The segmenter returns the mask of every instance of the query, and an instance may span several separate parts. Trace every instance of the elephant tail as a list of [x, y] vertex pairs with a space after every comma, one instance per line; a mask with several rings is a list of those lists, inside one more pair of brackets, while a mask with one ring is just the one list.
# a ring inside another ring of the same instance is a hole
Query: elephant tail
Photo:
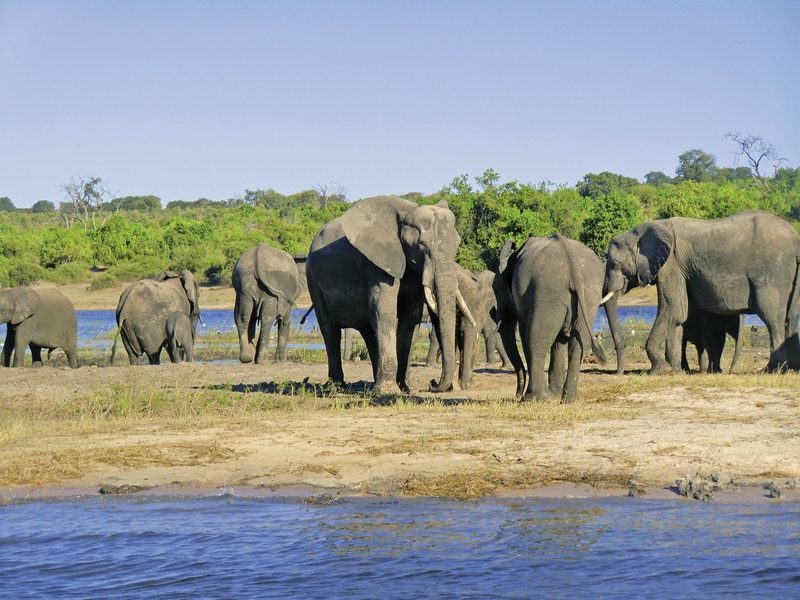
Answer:
[[304, 325], [307, 318], [314, 309], [313, 303], [301, 318], [300, 323], [301, 326]]
[[115, 335], [112, 346], [109, 360], [106, 366], [112, 366], [114, 362], [118, 340], [119, 340], [121, 329], [121, 324], [116, 334]]

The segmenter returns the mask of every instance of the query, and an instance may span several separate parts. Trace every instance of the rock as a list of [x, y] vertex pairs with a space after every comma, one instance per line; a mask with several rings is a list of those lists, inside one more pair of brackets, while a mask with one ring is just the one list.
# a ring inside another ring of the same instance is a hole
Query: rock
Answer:
[[119, 486], [109, 484], [101, 486], [97, 493], [104, 495], [114, 495], [131, 494], [151, 489], [153, 486], [145, 486], [126, 484]]

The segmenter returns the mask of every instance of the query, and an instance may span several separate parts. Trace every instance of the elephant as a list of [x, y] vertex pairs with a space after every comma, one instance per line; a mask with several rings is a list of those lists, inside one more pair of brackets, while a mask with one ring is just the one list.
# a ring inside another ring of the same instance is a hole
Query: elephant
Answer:
[[[116, 311], [116, 319], [119, 330], [117, 335], [121, 337], [131, 365], [138, 364], [139, 357], [146, 355], [150, 364], [159, 364], [162, 349], [169, 344], [167, 323], [173, 313], [178, 312], [186, 316], [190, 323], [192, 345], [196, 335], [197, 322], [200, 316], [199, 301], [199, 288], [191, 271], [183, 270], [180, 274], [170, 271], [164, 271], [154, 279], [145, 279], [130, 284], [121, 294]], [[115, 337], [110, 363], [114, 360], [117, 339]], [[177, 362], [178, 355], [169, 354], [172, 362]]]
[[[493, 272], [486, 270], [475, 274], [457, 264], [456, 267], [459, 290], [467, 305], [473, 318], [478, 321], [471, 321], [464, 317], [461, 310], [457, 311], [457, 347], [459, 355], [459, 380], [461, 389], [466, 390], [472, 384], [474, 363], [475, 347], [486, 322], [490, 318], [489, 313], [496, 303], [492, 286], [494, 277]], [[496, 328], [492, 328], [492, 338]]]
[[358, 201], [342, 215], [323, 226], [312, 241], [306, 267], [309, 290], [326, 347], [329, 379], [336, 384], [344, 383], [341, 355], [341, 329], [350, 327], [359, 331], [365, 341], [372, 364], [375, 390], [379, 395], [408, 391], [407, 374], [414, 331], [420, 321], [423, 302], [427, 305], [443, 347], [442, 371], [438, 382], [434, 380], [429, 387], [434, 393], [450, 390], [456, 369], [455, 353], [456, 304], [470, 314], [458, 290], [455, 257], [460, 241], [455, 225], [455, 217], [444, 201], [434, 205], [419, 205], [396, 196], [378, 196]]
[[[678, 217], [646, 222], [612, 239], [608, 249], [603, 290], [608, 295], [623, 294], [631, 288], [656, 283], [658, 299], [657, 315], [646, 343], [646, 350], [651, 363], [650, 374], [680, 371], [678, 335], [680, 327], [687, 319], [690, 307], [718, 315], [757, 314], [766, 324], [770, 335], [771, 351], [767, 369], [800, 368], [800, 341], [798, 337], [798, 318], [800, 312], [800, 236], [786, 221], [762, 211], [745, 211], [724, 219], [706, 220]], [[662, 345], [666, 351], [659, 355]]]
[[[481, 289], [481, 293], [486, 294], [486, 303], [490, 306], [489, 310], [484, 310], [483, 299], [479, 303], [477, 297], [472, 303], [461, 286], [462, 277], [469, 281], [459, 269], [462, 274], [459, 278], [459, 288], [462, 292], [472, 313], [473, 317], [481, 318], [481, 315], [485, 315], [480, 332], [483, 334], [485, 347], [486, 363], [490, 364], [495, 363], [498, 353], [502, 362], [502, 368], [509, 368], [511, 364], [497, 330], [496, 315], [496, 301], [492, 285], [494, 275], [492, 271], [485, 270], [472, 276], [478, 278]], [[425, 363], [429, 367], [434, 366], [440, 362], [440, 345], [433, 327], [429, 332], [429, 347]], [[427, 310], [423, 307], [423, 322], [429, 322]], [[463, 352], [463, 344], [459, 341], [458, 348], [459, 352]], [[473, 306], [478, 306], [479, 313], [477, 314]], [[474, 362], [474, 349], [473, 351], [473, 364]]]
[[[580, 243], [558, 234], [547, 237], [531, 237], [518, 250], [513, 240], [508, 240], [501, 251], [494, 282], [501, 338], [514, 368], [517, 379], [516, 396], [525, 400], [542, 400], [551, 395], [558, 395], [564, 402], [576, 399], [579, 371], [585, 350], [595, 343], [592, 327], [601, 298], [603, 279], [603, 264], [592, 250]], [[518, 324], [527, 367], [527, 375], [517, 348], [515, 333]], [[546, 381], [544, 371], [545, 361], [549, 350], [551, 357]], [[601, 350], [594, 351], [602, 356]]]
[[7, 323], [7, 331], [3, 351], [3, 366], [7, 367], [11, 366], [11, 355], [14, 351], [13, 367], [23, 367], [26, 347], [31, 347], [33, 365], [37, 366], [42, 364], [41, 351], [46, 348], [50, 351], [56, 348], [63, 348], [70, 366], [77, 369], [77, 320], [73, 303], [60, 292], [54, 289], [35, 289], [24, 287], [0, 289], [0, 322]]
[[[277, 321], [278, 337], [276, 360], [281, 361], [286, 360], [291, 320], [291, 312], [297, 298], [306, 287], [304, 269], [298, 268], [298, 263], [304, 263], [305, 256], [293, 256], [281, 250], [260, 244], [243, 253], [233, 269], [232, 282], [236, 295], [234, 311], [234, 320], [238, 331], [240, 351], [239, 358], [242, 363], [254, 362], [259, 365], [266, 360], [269, 337], [273, 322]], [[256, 332], [260, 322], [256, 344]]]
[[698, 355], [699, 372], [721, 373], [721, 359], [727, 335], [733, 337], [735, 341], [734, 355], [728, 372], [732, 374], [739, 359], [742, 343], [742, 336], [744, 329], [744, 315], [716, 315], [700, 310], [690, 310], [687, 319], [683, 325], [681, 348], [681, 367], [683, 371], [690, 371], [686, 352], [687, 344], [692, 343], [696, 348]]
[[166, 344], [166, 348], [169, 356], [172, 363], [178, 363], [185, 359], [188, 362], [193, 362], [194, 358], [193, 351], [193, 335], [191, 323], [189, 319], [184, 313], [176, 311], [170, 314], [167, 318], [165, 326]]

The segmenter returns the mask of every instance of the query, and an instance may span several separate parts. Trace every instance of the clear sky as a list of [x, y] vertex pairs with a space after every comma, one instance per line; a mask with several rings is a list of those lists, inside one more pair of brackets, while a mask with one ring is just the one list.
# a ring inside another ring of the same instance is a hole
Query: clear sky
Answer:
[[158, 194], [163, 200], [226, 199], [249, 189], [271, 187], [285, 194], [332, 182], [346, 188], [351, 199], [380, 193], [434, 192], [463, 172], [474, 176], [491, 167], [507, 179], [573, 184], [586, 173], [607, 170], [641, 179], [651, 169], [673, 174], [679, 153], [694, 147], [716, 154], [719, 165], [733, 165], [733, 144], [723, 136], [733, 130], [765, 136], [794, 167], [800, 165], [800, 1], [502, 1], [429, 0], [411, 1], [72, 1], [0, 0], [0, 192], [21, 208], [41, 199], [63, 201], [60, 186], [76, 175], [100, 176], [116, 195]]

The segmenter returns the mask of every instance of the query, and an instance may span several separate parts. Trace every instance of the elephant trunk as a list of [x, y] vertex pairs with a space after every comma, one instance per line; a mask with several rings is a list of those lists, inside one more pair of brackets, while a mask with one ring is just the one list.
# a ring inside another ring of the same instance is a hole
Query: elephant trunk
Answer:
[[430, 390], [434, 392], [442, 392], [450, 390], [456, 373], [455, 343], [456, 325], [456, 296], [458, 288], [454, 265], [454, 263], [439, 262], [435, 267], [433, 280], [435, 301], [437, 314], [430, 316], [440, 342], [442, 361], [442, 369], [439, 381], [431, 381]]

